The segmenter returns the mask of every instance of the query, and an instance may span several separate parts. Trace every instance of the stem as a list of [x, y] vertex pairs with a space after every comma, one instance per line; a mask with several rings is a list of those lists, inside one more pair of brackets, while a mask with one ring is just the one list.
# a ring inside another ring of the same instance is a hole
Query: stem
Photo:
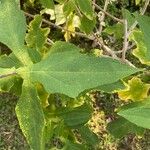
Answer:
[[[148, 6], [150, 2], [150, 0], [146, 0], [143, 8], [141, 9], [140, 14], [140, 15], [144, 15]], [[127, 36], [129, 37], [132, 32], [137, 25], [138, 23], [136, 20], [129, 29]]]
[[106, 12], [109, 2], [109, 0], [106, 0], [105, 3], [103, 11], [104, 10], [103, 14], [102, 12], [102, 16], [100, 16], [99, 22], [100, 20], [99, 33], [100, 35], [103, 29], [103, 24], [102, 24], [104, 21], [105, 17], [105, 13], [104, 12]]
[[128, 48], [128, 24], [126, 18], [124, 21], [124, 40], [122, 52], [122, 59], [124, 62], [126, 58], [124, 57], [126, 57], [126, 53]]
[[[57, 25], [51, 22], [44, 19], [42, 19], [42, 23], [43, 22], [49, 25], [54, 27], [55, 28], [65, 31], [76, 34], [77, 35], [81, 37], [83, 37], [87, 38], [91, 40], [93, 40], [93, 37], [88, 36], [85, 34], [84, 33], [71, 31], [67, 29]], [[34, 15], [30, 14], [31, 13], [24, 12], [26, 16], [33, 18], [34, 18]]]
[[118, 58], [114, 52], [107, 46], [104, 44], [103, 40], [98, 37], [93, 33], [94, 38], [95, 36], [96, 42], [97, 42], [99, 46], [101, 46], [104, 50], [105, 51], [113, 57], [111, 58], [117, 59]]
[[118, 22], [123, 23], [123, 20], [120, 19], [116, 17], [105, 11], [99, 6], [97, 4], [93, 3], [94, 6], [101, 11], [114, 20]]
[[[124, 61], [125, 63], [126, 59], [125, 56], [126, 58], [126, 53], [129, 48], [132, 48], [130, 47], [128, 48], [129, 43], [128, 40], [129, 37], [132, 32], [137, 25], [139, 23], [136, 21], [134, 22], [129, 29], [128, 31], [128, 26], [126, 18], [124, 21], [124, 42], [122, 52], [122, 61]], [[145, 13], [147, 8], [150, 1], [150, 0], [146, 0], [145, 4], [140, 13], [141, 15], [145, 15], [143, 14]]]

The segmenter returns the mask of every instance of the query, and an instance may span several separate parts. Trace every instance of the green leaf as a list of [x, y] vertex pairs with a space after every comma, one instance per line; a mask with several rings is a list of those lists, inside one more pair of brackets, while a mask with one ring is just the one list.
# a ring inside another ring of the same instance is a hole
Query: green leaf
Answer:
[[108, 124], [107, 129], [115, 138], [121, 138], [128, 134], [129, 133], [134, 133], [140, 135], [142, 135], [145, 130], [144, 129], [144, 128], [139, 127], [136, 125], [121, 117], [119, 118], [118, 119], [113, 121]]
[[100, 90], [108, 93], [114, 92], [125, 88], [124, 83], [123, 85], [122, 81], [119, 80], [119, 81], [113, 83], [100, 86], [96, 88], [96, 90]]
[[132, 54], [139, 59], [142, 64], [145, 64], [150, 65], [150, 59], [149, 50], [148, 50], [144, 41], [144, 35], [141, 31], [135, 30], [135, 32], [134, 30], [130, 36], [130, 40], [134, 41], [136, 44], [136, 48], [134, 49], [133, 50]]
[[93, 20], [94, 12], [93, 14], [92, 1], [90, 0], [76, 0], [76, 2], [79, 7], [81, 11], [89, 20]]
[[[37, 49], [28, 48], [27, 50], [31, 60], [32, 60], [33, 63], [36, 63], [41, 61], [42, 57], [39, 51], [35, 50]], [[44, 54], [43, 52], [43, 56], [44, 58]]]
[[115, 34], [113, 35], [117, 38], [115, 39], [121, 39], [122, 38], [124, 33], [123, 32], [123, 28], [124, 28], [122, 24], [118, 23], [112, 26], [107, 27], [107, 28], [103, 31], [109, 34]]
[[26, 31], [26, 27], [25, 18], [23, 14], [24, 13], [20, 11], [18, 6], [14, 0], [1, 0], [0, 7], [0, 41], [9, 47], [10, 49], [15, 50], [17, 46], [17, 49], [19, 45], [21, 48], [24, 44], [24, 39]]
[[126, 9], [122, 9], [123, 14], [123, 18], [126, 19], [127, 19], [128, 24], [128, 28], [131, 27], [132, 24], [134, 23], [136, 19], [135, 18], [132, 14], [133, 13], [131, 13]]
[[65, 145], [62, 150], [86, 150], [85, 146], [82, 144], [83, 145], [76, 143], [74, 143], [68, 140], [67, 141], [65, 144]]
[[[117, 81], [120, 79], [130, 75], [140, 70], [137, 69], [129, 66], [125, 64], [122, 64], [119, 62], [110, 58], [97, 57], [84, 55], [77, 52], [78, 48], [74, 49], [76, 47], [70, 44], [70, 49], [66, 49], [68, 48], [68, 43], [64, 43], [62, 47], [59, 47], [61, 43], [55, 43], [55, 50], [57, 47], [62, 50], [60, 52], [50, 53], [45, 59], [38, 63], [33, 65], [30, 70], [31, 71], [23, 71], [30, 74], [31, 79], [35, 82], [37, 81], [43, 84], [47, 92], [54, 93], [60, 93], [65, 94], [71, 97], [75, 97], [84, 90], [94, 88], [103, 85], [112, 83]], [[70, 50], [72, 46], [73, 50]]]
[[54, 1], [52, 0], [40, 0], [41, 3], [45, 8], [54, 9]]
[[24, 81], [23, 85], [22, 94], [17, 104], [16, 109], [17, 117], [19, 121], [20, 126], [32, 150], [44, 150], [45, 145], [44, 140], [44, 129], [45, 123], [44, 116], [37, 93], [33, 85], [28, 83], [28, 81]]
[[29, 27], [29, 29], [25, 39], [26, 39], [27, 45], [27, 46], [31, 48], [35, 48], [37, 51], [42, 52], [43, 47], [44, 49], [44, 44], [46, 43], [47, 37], [50, 31], [50, 29], [48, 28], [41, 28], [42, 17], [39, 15], [35, 15], [34, 18], [34, 20], [30, 22]]
[[144, 38], [144, 42], [146, 46], [147, 50], [146, 57], [145, 55], [146, 59], [150, 60], [150, 41], [149, 43], [150, 39], [150, 25], [149, 27], [150, 21], [150, 17], [146, 16], [139, 16], [136, 18], [139, 24], [140, 28], [143, 33]]
[[94, 133], [86, 126], [81, 126], [83, 127], [79, 128], [79, 132], [80, 132], [82, 138], [86, 143], [94, 148], [96, 148], [96, 146], [99, 142], [98, 136]]
[[135, 0], [136, 5], [137, 5], [143, 0]]
[[10, 76], [5, 78], [0, 79], [0, 92], [3, 91], [8, 91], [13, 87], [14, 83], [14, 78]]
[[118, 95], [120, 99], [124, 100], [128, 100], [130, 99], [134, 101], [143, 100], [148, 97], [148, 93], [150, 88], [150, 84], [147, 84], [141, 81], [141, 79], [136, 77], [133, 77], [132, 79], [128, 81], [128, 85], [127, 83], [124, 83], [126, 87], [126, 88], [120, 91], [118, 91]]
[[84, 124], [88, 122], [88, 121], [91, 117], [91, 109], [88, 105], [84, 104], [84, 105], [78, 107], [72, 108], [66, 108], [62, 109], [58, 112], [58, 116], [63, 118], [65, 124], [69, 127], [73, 128], [77, 128], [79, 126]]
[[60, 53], [73, 51], [73, 52], [78, 54], [79, 52], [80, 50], [81, 52], [81, 49], [72, 44], [68, 42], [57, 41], [55, 44], [53, 44], [50, 50], [48, 57], [49, 57], [49, 55], [57, 53]]
[[29, 60], [28, 55], [26, 50], [24, 47], [24, 40], [26, 32], [26, 27], [25, 16], [24, 16], [22, 11], [19, 10], [19, 7], [17, 3], [13, 0], [1, 0], [0, 7], [0, 42], [1, 42], [9, 47], [20, 60], [21, 61], [25, 64], [29, 64], [30, 62], [30, 58]]
[[145, 128], [150, 129], [150, 116], [149, 118], [150, 114], [150, 98], [149, 98], [144, 101], [146, 102], [142, 104], [141, 102], [141, 106], [133, 107], [132, 107], [128, 109], [124, 109], [120, 111], [119, 112], [118, 114], [126, 119], [131, 122], [137, 125], [138, 126]]
[[89, 20], [86, 16], [85, 16], [81, 17], [81, 19], [80, 30], [86, 33], [86, 34], [90, 34], [93, 30], [95, 26], [96, 23], [95, 18], [93, 20]]
[[20, 96], [22, 92], [22, 87], [23, 79], [20, 77], [17, 76], [13, 77], [13, 84], [9, 91], [11, 93], [15, 94], [16, 96]]
[[12, 52], [9, 56], [5, 55], [1, 55], [0, 58], [0, 67], [5, 68], [12, 68], [13, 67], [18, 68], [24, 65], [17, 59], [17, 58]]
[[63, 10], [64, 13], [66, 17], [70, 15], [75, 9], [75, 5], [74, 0], [68, 0], [68, 1], [64, 3]]

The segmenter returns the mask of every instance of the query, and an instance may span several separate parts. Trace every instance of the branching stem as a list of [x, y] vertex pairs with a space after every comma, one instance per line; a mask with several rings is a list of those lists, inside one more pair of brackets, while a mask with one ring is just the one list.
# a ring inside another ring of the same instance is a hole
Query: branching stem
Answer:
[[[76, 34], [76, 35], [87, 38], [91, 40], [93, 40], [93, 37], [88, 36], [85, 34], [84, 33], [71, 31], [67, 29], [57, 25], [56, 24], [44, 19], [42, 19], [42, 23], [43, 22], [49, 25], [54, 27], [55, 28], [59, 29], [63, 31], [65, 31]], [[34, 15], [30, 14], [31, 13], [24, 12], [26, 16], [33, 18], [34, 18]]]
[[123, 20], [116, 17], [105, 11], [98, 5], [94, 3], [93, 4], [94, 6], [101, 11], [114, 20], [118, 22], [123, 23]]

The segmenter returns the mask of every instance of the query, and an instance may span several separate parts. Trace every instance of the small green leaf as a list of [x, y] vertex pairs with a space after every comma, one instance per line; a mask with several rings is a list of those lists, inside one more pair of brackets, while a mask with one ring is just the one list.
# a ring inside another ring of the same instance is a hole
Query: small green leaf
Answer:
[[147, 49], [146, 57], [149, 61], [150, 57], [150, 41], [149, 43], [150, 39], [150, 25], [149, 27], [150, 21], [150, 17], [146, 16], [137, 16], [137, 18], [136, 18], [139, 24], [140, 28], [143, 33], [144, 39], [144, 43]]
[[1, 55], [0, 58], [0, 67], [5, 68], [12, 68], [13, 67], [18, 68], [24, 65], [17, 59], [17, 58], [12, 52], [9, 56], [5, 55]]
[[64, 13], [66, 17], [72, 13], [75, 9], [75, 5], [74, 0], [68, 0], [68, 1], [64, 3], [63, 10]]
[[0, 92], [3, 91], [8, 91], [13, 87], [14, 83], [14, 78], [9, 76], [9, 77], [4, 78], [0, 79]]
[[41, 3], [45, 8], [54, 9], [54, 1], [52, 0], [40, 0]]
[[127, 19], [128, 27], [128, 28], [131, 27], [131, 26], [135, 21], [136, 20], [134, 16], [131, 14], [133, 13], [131, 13], [126, 9], [122, 9], [123, 14], [123, 18], [126, 19]]
[[76, 0], [76, 2], [79, 7], [81, 11], [89, 20], [93, 20], [94, 12], [93, 14], [92, 1], [90, 0]]
[[17, 104], [16, 109], [17, 118], [18, 118], [20, 126], [32, 150], [44, 150], [45, 148], [44, 133], [45, 121], [44, 116], [40, 102], [38, 98], [37, 93], [33, 85], [29, 83], [27, 82], [29, 81], [24, 81], [22, 92], [22, 94]]
[[132, 79], [128, 81], [128, 85], [127, 83], [124, 83], [126, 87], [125, 89], [118, 91], [118, 95], [120, 99], [127, 100], [131, 99], [131, 100], [135, 101], [142, 100], [148, 97], [148, 92], [150, 88], [150, 84], [147, 84], [141, 81], [141, 79], [136, 77], [133, 77]]
[[15, 94], [16, 96], [20, 96], [22, 92], [22, 87], [23, 79], [21, 77], [15, 76], [13, 79], [13, 85], [10, 89], [9, 92]]
[[137, 5], [143, 0], [135, 0], [136, 5]]
[[93, 20], [89, 20], [86, 16], [83, 16], [81, 19], [80, 30], [86, 33], [86, 34], [90, 34], [93, 30], [95, 26], [96, 22], [94, 17]]
[[140, 70], [137, 69], [129, 66], [125, 64], [122, 64], [119, 62], [110, 58], [97, 57], [84, 55], [79, 53], [77, 47], [76, 49], [74, 45], [69, 44], [69, 50], [68, 47], [68, 43], [64, 43], [62, 47], [61, 48], [59, 42], [54, 44], [55, 50], [57, 47], [62, 50], [59, 51], [61, 52], [50, 53], [45, 59], [38, 63], [33, 65], [29, 71], [23, 71], [28, 73], [33, 81], [42, 83], [47, 92], [54, 93], [59, 93], [67, 95], [71, 97], [75, 97], [79, 95], [78, 94], [87, 89], [95, 88], [99, 86], [112, 83], [117, 81], [120, 79], [130, 75]]
[[40, 15], [35, 15], [34, 18], [34, 20], [30, 22], [28, 32], [26, 36], [26, 38], [27, 46], [31, 48], [35, 48], [37, 51], [42, 52], [43, 47], [44, 49], [44, 44], [46, 43], [47, 37], [50, 31], [49, 28], [41, 28], [41, 24], [42, 18]]
[[94, 148], [96, 148], [96, 146], [99, 142], [98, 136], [94, 133], [86, 126], [81, 126], [83, 127], [79, 128], [79, 132], [80, 132], [82, 138], [86, 143]]
[[91, 109], [88, 105], [84, 104], [84, 105], [78, 107], [72, 108], [65, 108], [61, 109], [58, 113], [58, 117], [59, 116], [63, 118], [64, 122], [68, 127], [75, 128], [88, 122], [88, 121], [91, 117]]
[[145, 99], [146, 102], [138, 106], [132, 107], [128, 109], [124, 109], [120, 111], [119, 112], [118, 114], [126, 119], [131, 122], [137, 125], [138, 126], [145, 128], [150, 129], [150, 116], [149, 118], [150, 114], [150, 99], [149, 97], [146, 101]]
[[133, 50], [132, 54], [139, 59], [142, 64], [145, 64], [150, 65], [150, 57], [148, 48], [147, 48], [145, 43], [144, 40], [144, 35], [141, 31], [135, 30], [135, 32], [134, 30], [130, 36], [130, 40], [134, 41], [136, 44], [136, 48], [134, 49]]
[[129, 133], [134, 133], [138, 135], [142, 135], [145, 130], [144, 129], [144, 128], [139, 127], [136, 125], [121, 117], [119, 118], [118, 119], [113, 121], [108, 124], [107, 129], [115, 138], [121, 138], [128, 134]]
[[121, 39], [122, 38], [124, 33], [123, 32], [123, 28], [124, 28], [122, 24], [118, 23], [112, 26], [108, 26], [110, 27], [105, 28], [104, 32], [105, 32], [109, 34], [114, 34], [115, 38], [117, 39]]
[[68, 140], [67, 141], [65, 144], [65, 145], [62, 150], [86, 150], [85, 146], [82, 144], [74, 143]]
[[42, 54], [38, 51], [36, 49], [28, 48], [27, 50], [31, 60], [32, 60], [33, 63], [36, 63], [41, 61], [42, 57], [41, 55], [43, 54], [43, 58], [45, 53], [43, 51]]

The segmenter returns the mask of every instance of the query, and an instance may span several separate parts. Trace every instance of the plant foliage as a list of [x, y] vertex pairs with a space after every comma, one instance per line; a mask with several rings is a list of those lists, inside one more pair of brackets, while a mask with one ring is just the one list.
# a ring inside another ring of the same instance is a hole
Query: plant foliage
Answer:
[[[131, 103], [119, 109], [118, 114], [121, 118], [109, 124], [108, 129], [115, 137], [120, 138], [129, 133], [143, 134], [144, 128], [150, 129], [150, 122], [149, 118], [150, 112], [149, 92], [150, 85], [142, 78], [145, 72], [149, 73], [149, 70], [134, 66], [129, 62], [116, 56], [117, 52], [114, 52], [105, 45], [105, 40], [101, 41], [101, 35], [100, 31], [95, 34], [92, 33], [97, 29], [97, 24], [99, 19], [96, 15], [98, 6], [93, 7], [92, 0], [54, 0], [40, 0], [43, 9], [39, 14], [34, 16], [33, 20], [27, 25], [24, 13], [21, 9], [18, 1], [10, 0], [0, 0], [0, 42], [4, 44], [11, 50], [11, 55], [0, 55], [0, 91], [11, 91], [18, 95], [19, 99], [16, 108], [16, 113], [19, 121], [20, 127], [29, 144], [31, 149], [36, 150], [45, 150], [47, 142], [54, 138], [58, 138], [62, 142], [59, 146], [64, 149], [83, 149], [96, 148], [99, 140], [96, 134], [89, 129], [88, 122], [92, 116], [92, 110], [91, 101], [87, 93], [93, 90], [101, 90], [107, 92], [117, 92], [120, 98], [126, 101], [131, 101]], [[136, 19], [140, 26], [129, 36], [127, 41], [135, 42], [136, 46], [132, 53], [144, 64], [149, 65], [150, 51], [150, 29], [149, 25], [150, 21], [150, 17], [137, 15], [134, 16], [128, 11], [124, 9], [123, 14], [124, 19], [129, 22], [130, 26], [126, 26], [128, 30]], [[105, 53], [97, 56], [91, 54], [83, 53], [83, 49], [68, 42], [78, 34], [82, 36], [94, 41], [106, 51]], [[67, 42], [59, 41], [51, 42], [52, 46], [48, 45], [50, 29], [42, 25], [42, 14], [50, 14], [49, 20], [52, 20], [51, 24], [55, 27], [59, 27], [64, 33], [64, 37]], [[121, 41], [124, 34], [122, 31], [124, 26], [120, 22], [112, 26], [100, 24], [100, 28], [105, 27], [103, 34], [108, 37], [112, 36], [116, 40]], [[77, 140], [74, 131], [78, 131], [78, 135], [80, 135], [82, 139], [80, 143]], [[123, 55], [126, 50], [125, 44], [122, 53]], [[137, 6], [142, 1], [136, 1]], [[83, 33], [76, 33], [76, 29]], [[34, 0], [28, 2], [34, 4]], [[141, 101], [137, 102], [132, 103], [132, 101]], [[112, 44], [111, 40], [107, 42]], [[123, 85], [125, 83], [125, 89]]]

